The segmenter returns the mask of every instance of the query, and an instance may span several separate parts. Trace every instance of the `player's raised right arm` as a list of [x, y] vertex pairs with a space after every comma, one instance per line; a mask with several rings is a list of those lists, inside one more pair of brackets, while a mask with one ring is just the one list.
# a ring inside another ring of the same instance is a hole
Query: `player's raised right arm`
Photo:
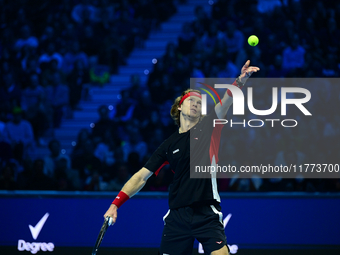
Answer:
[[104, 218], [109, 217], [111, 217], [114, 224], [117, 218], [117, 210], [119, 206], [138, 192], [143, 188], [148, 178], [154, 173], [143, 167], [128, 180], [113, 202], [110, 207], [104, 215]]

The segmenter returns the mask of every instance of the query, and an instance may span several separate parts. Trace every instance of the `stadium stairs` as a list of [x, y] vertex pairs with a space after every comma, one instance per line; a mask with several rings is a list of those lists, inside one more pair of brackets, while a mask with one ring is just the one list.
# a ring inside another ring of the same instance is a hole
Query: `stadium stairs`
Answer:
[[[194, 17], [194, 10], [196, 6], [201, 5], [205, 8], [206, 12], [210, 14], [210, 6], [208, 1], [200, 0], [188, 0], [183, 4], [177, 4], [177, 11], [168, 21], [161, 24], [160, 29], [151, 32], [149, 37], [145, 42], [143, 48], [135, 48], [127, 60], [127, 65], [119, 67], [119, 74], [111, 75], [110, 82], [102, 87], [91, 87], [89, 91], [90, 96], [90, 100], [81, 101], [79, 105], [82, 110], [74, 111], [72, 119], [63, 119], [62, 126], [54, 131], [54, 135], [61, 143], [62, 152], [70, 155], [76, 142], [78, 133], [83, 128], [91, 129], [91, 124], [96, 122], [99, 117], [96, 109], [101, 105], [105, 104], [109, 106], [115, 107], [120, 97], [120, 91], [126, 89], [130, 86], [130, 76], [133, 74], [140, 74], [142, 87], [146, 83], [147, 79], [145, 72], [152, 71], [153, 67], [152, 59], [160, 58], [165, 52], [166, 47], [169, 42], [173, 42], [177, 44], [177, 39], [180, 33], [183, 23], [192, 21]], [[49, 154], [47, 143], [46, 146], [37, 147], [36, 156], [41, 158]]]

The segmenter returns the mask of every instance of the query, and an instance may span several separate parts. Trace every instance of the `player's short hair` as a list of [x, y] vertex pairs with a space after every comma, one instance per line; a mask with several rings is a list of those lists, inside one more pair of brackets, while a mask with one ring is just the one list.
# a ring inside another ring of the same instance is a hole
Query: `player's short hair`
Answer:
[[178, 125], [180, 128], [180, 110], [178, 110], [179, 104], [181, 100], [184, 95], [190, 92], [196, 92], [200, 94], [202, 93], [199, 90], [191, 89], [190, 88], [182, 92], [180, 96], [175, 99], [170, 111], [170, 114], [176, 125]]

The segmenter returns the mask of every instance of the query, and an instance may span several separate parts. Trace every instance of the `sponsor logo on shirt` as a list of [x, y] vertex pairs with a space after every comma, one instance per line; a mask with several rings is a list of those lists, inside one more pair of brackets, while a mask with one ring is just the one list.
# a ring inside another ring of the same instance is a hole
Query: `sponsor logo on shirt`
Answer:
[[173, 151], [173, 154], [177, 153], [178, 151], [179, 153], [179, 149], [177, 149]]

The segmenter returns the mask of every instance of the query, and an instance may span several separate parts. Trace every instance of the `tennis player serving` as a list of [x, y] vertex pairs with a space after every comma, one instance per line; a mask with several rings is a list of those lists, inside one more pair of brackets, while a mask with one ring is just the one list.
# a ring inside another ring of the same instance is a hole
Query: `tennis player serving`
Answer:
[[[200, 165], [211, 165], [211, 158], [209, 152], [213, 143], [211, 139], [219, 139], [222, 125], [218, 125], [214, 128], [212, 124], [213, 119], [224, 119], [233, 101], [231, 91], [227, 90], [222, 99], [222, 104], [218, 103], [212, 112], [201, 119], [201, 95], [199, 90], [187, 89], [175, 101], [170, 112], [179, 129], [163, 142], [150, 158], [142, 169], [132, 176], [119, 193], [103, 217], [113, 217], [113, 223], [117, 218], [117, 210], [126, 201], [142, 189], [149, 177], [153, 174], [157, 174], [165, 164], [169, 164], [174, 173], [174, 177], [169, 190], [169, 210], [163, 218], [164, 226], [159, 254], [164, 255], [185, 255], [192, 254], [194, 240], [197, 239], [203, 246], [205, 254], [218, 255], [225, 255], [229, 254], [227, 245], [220, 204], [220, 198], [217, 190], [216, 179], [210, 178], [200, 179], [190, 178], [190, 139], [197, 139], [197, 147], [202, 148], [205, 155], [201, 160]], [[240, 75], [232, 85], [242, 88], [249, 77], [260, 68], [250, 65], [249, 59], [242, 68]]]

